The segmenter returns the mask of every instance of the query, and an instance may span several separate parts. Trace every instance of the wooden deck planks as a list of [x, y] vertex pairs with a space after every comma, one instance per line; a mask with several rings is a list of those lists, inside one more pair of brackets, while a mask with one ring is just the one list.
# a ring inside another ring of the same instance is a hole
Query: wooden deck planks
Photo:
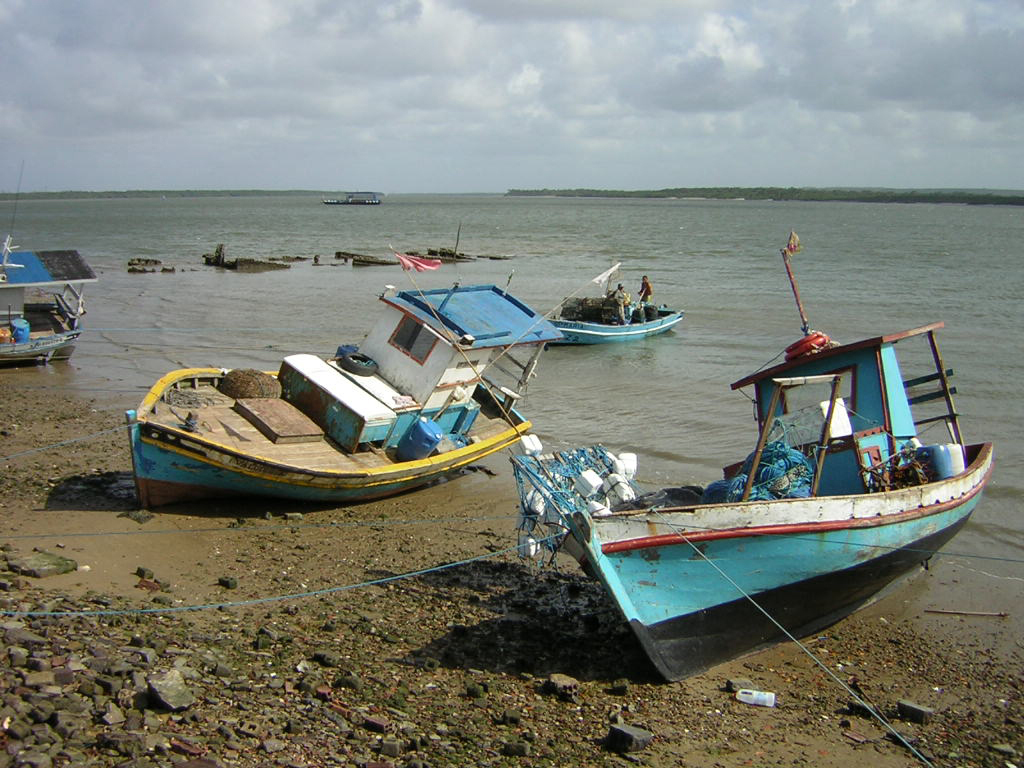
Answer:
[[[208, 404], [188, 407], [184, 404], [174, 404], [174, 412], [164, 404], [148, 420], [170, 426], [182, 427], [183, 413], [191, 411], [197, 416], [200, 435], [237, 451], [254, 455], [277, 463], [323, 471], [356, 472], [390, 465], [392, 461], [378, 452], [366, 451], [350, 454], [341, 450], [328, 440], [320, 439], [314, 442], [275, 442], [235, 409], [235, 400], [225, 396], [213, 388], [202, 387], [195, 390], [187, 389], [182, 391], [195, 394], [197, 400]], [[481, 413], [469, 434], [482, 440], [496, 436], [509, 427], [504, 420], [491, 418]]]

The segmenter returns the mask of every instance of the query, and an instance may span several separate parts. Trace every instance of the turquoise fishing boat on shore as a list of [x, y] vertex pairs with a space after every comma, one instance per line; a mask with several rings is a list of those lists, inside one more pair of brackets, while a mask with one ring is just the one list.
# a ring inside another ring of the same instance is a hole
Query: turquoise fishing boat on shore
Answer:
[[381, 293], [382, 316], [359, 346], [343, 345], [332, 359], [302, 353], [286, 357], [277, 371], [188, 368], [169, 372], [152, 387], [138, 408], [127, 412], [135, 480], [140, 505], [148, 507], [214, 497], [263, 496], [324, 503], [364, 501], [409, 491], [448, 476], [497, 451], [531, 441], [530, 424], [518, 406], [546, 344], [561, 337], [556, 328], [528, 306], [493, 285]]
[[[935, 336], [942, 322], [841, 345], [808, 325], [793, 282], [805, 334], [785, 350], [784, 361], [731, 384], [736, 391], [752, 387], [757, 431], [754, 451], [706, 486], [685, 486], [646, 492], [636, 484], [638, 456], [596, 445], [554, 453], [512, 456], [520, 499], [519, 543], [521, 555], [542, 560], [564, 550], [603, 584], [660, 674], [674, 681], [769, 645], [815, 632], [873, 600], [880, 590], [926, 562], [965, 525], [977, 505], [994, 466], [992, 443], [967, 443], [962, 434], [952, 385]], [[896, 353], [915, 341], [926, 345], [908, 358], [921, 370], [910, 371]]]

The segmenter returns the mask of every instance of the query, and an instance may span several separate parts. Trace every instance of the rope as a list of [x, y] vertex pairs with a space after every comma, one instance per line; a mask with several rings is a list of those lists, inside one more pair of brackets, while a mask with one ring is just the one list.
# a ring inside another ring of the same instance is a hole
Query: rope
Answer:
[[240, 601], [132, 609], [103, 609], [76, 611], [28, 611], [0, 610], [0, 616], [23, 617], [42, 617], [61, 618], [95, 616], [166, 614], [212, 610], [241, 607], [321, 596], [418, 577], [470, 564], [516, 551], [518, 547], [514, 547], [472, 557], [453, 563], [439, 565], [391, 576], [345, 585], [303, 592], [249, 599]]
[[419, 518], [407, 520], [378, 520], [314, 523], [286, 523], [273, 525], [224, 527], [180, 528], [149, 530], [70, 532], [8, 535], [4, 539], [11, 540], [64, 539], [108, 536], [173, 535], [209, 533], [258, 533], [271, 532], [283, 529], [292, 530], [327, 528], [352, 528], [382, 526], [422, 525], [443, 522], [460, 523], [502, 521], [510, 520], [511, 515], [496, 516], [466, 517], [453, 518], [449, 516], [434, 518]]
[[843, 681], [806, 646], [793, 635], [734, 580], [699, 548], [695, 545], [675, 526], [669, 521], [663, 520], [664, 524], [675, 530], [675, 534], [690, 547], [700, 558], [710, 566], [773, 624], [823, 671], [862, 706], [889, 732], [906, 748], [925, 765], [931, 768], [932, 763], [907, 740], [875, 707], [868, 704], [864, 698]]
[[122, 425], [117, 427], [90, 434], [79, 438], [73, 438], [63, 441], [36, 448], [29, 449], [5, 456], [0, 456], [0, 461], [6, 461], [12, 459], [43, 452], [49, 450], [93, 439], [97, 437], [127, 429], [129, 425]]

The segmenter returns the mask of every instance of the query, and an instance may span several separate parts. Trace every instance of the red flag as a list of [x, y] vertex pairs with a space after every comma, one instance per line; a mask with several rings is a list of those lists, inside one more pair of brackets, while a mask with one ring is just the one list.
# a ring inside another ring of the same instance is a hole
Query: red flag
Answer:
[[438, 269], [442, 263], [440, 260], [411, 256], [395, 251], [395, 254], [404, 270], [414, 269], [419, 272]]
[[784, 250], [791, 255], [801, 251], [802, 247], [799, 238], [795, 232], [791, 230], [787, 244]]

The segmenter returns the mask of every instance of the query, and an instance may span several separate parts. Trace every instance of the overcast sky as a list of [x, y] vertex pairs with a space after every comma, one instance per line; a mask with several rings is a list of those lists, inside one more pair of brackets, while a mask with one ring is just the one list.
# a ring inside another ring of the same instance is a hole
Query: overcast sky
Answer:
[[1024, 188], [1024, 3], [1020, 0], [146, 0], [0, 0], [0, 191], [20, 191], [255, 188], [406, 192], [503, 192], [510, 188], [653, 189], [696, 186], [838, 186]]

